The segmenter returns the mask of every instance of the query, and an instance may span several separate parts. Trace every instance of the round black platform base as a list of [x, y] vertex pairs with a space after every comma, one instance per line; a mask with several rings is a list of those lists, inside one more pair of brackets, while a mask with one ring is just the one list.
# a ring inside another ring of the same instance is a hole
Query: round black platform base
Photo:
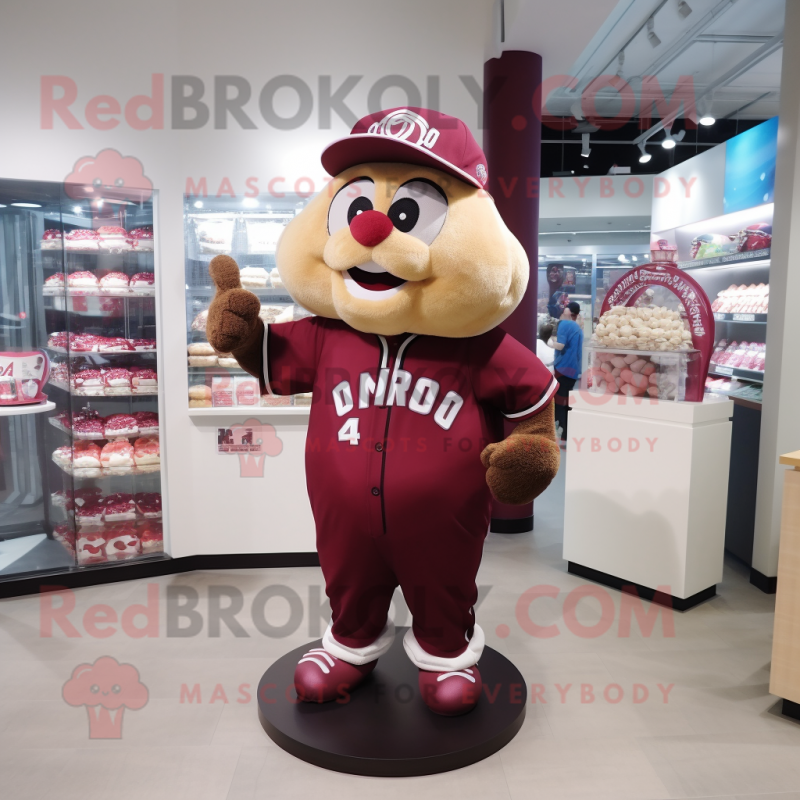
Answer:
[[403, 649], [402, 640], [405, 629], [399, 628], [393, 645], [364, 684], [357, 688], [346, 703], [315, 704], [299, 702], [293, 684], [294, 668], [307, 649], [320, 646], [319, 640], [290, 652], [273, 664], [262, 677], [258, 690], [259, 720], [270, 738], [292, 755], [320, 767], [346, 773], [374, 776], [412, 776], [434, 774], [463, 767], [488, 757], [504, 747], [519, 731], [525, 716], [527, 693], [523, 677], [510, 661], [492, 649], [485, 648], [479, 666], [484, 685], [482, 697], [474, 710], [463, 716], [450, 718], [433, 714], [424, 704], [418, 688], [418, 669], [410, 662]]

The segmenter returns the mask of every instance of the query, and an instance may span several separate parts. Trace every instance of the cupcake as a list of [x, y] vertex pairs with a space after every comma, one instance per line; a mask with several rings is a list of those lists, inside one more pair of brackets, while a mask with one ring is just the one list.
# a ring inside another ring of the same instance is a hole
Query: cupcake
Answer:
[[66, 250], [76, 252], [99, 252], [101, 244], [101, 238], [94, 230], [86, 229], [76, 229], [67, 233], [64, 239], [64, 246]]
[[124, 228], [116, 226], [101, 226], [96, 231], [101, 241], [100, 248], [105, 251], [118, 253], [132, 250], [128, 232]]
[[159, 440], [158, 436], [153, 436], [149, 437], [143, 437], [136, 440], [133, 446], [135, 463], [138, 467], [160, 464], [160, 453]]
[[106, 395], [130, 395], [132, 390], [131, 379], [131, 374], [129, 370], [124, 368], [106, 369], [103, 374], [103, 381]]
[[144, 293], [154, 293], [154, 273], [150, 272], [141, 272], [133, 275], [130, 280], [130, 289], [135, 292]]
[[89, 418], [75, 416], [72, 427], [73, 433], [76, 439], [100, 439], [104, 438], [104, 426], [102, 418]]
[[134, 448], [127, 439], [118, 439], [110, 441], [103, 447], [100, 459], [104, 468], [108, 470], [118, 470], [125, 471], [131, 469], [134, 465]]
[[152, 226], [142, 226], [142, 227], [131, 230], [129, 235], [135, 251], [150, 252], [154, 251], [154, 234]]
[[115, 526], [107, 531], [106, 538], [105, 550], [108, 561], [116, 561], [123, 560], [137, 556], [141, 553], [141, 547], [139, 538], [133, 526], [120, 525], [119, 527]]
[[78, 473], [85, 477], [99, 477], [101, 473], [101, 451], [98, 445], [92, 441], [78, 440], [73, 445], [73, 469]]
[[131, 367], [132, 378], [132, 382], [134, 394], [157, 394], [158, 390], [158, 381], [156, 371], [150, 368], [136, 367]]
[[140, 515], [146, 519], [159, 519], [162, 515], [162, 501], [161, 494], [156, 492], [144, 493], [137, 493], [134, 497], [135, 504]]
[[129, 520], [135, 520], [137, 515], [137, 507], [132, 494], [124, 493], [114, 493], [106, 497], [104, 501], [104, 517], [107, 522], [117, 522]]
[[104, 423], [104, 431], [106, 438], [125, 437], [138, 435], [140, 432], [135, 416], [128, 414], [120, 413], [122, 414], [115, 414], [105, 418]]
[[104, 506], [98, 502], [84, 504], [81, 508], [76, 508], [75, 513], [76, 522], [79, 528], [102, 525], [103, 520]]
[[128, 276], [121, 272], [109, 272], [100, 279], [99, 284], [101, 291], [106, 294], [115, 295], [125, 295], [129, 294], [129, 280]]
[[44, 231], [41, 241], [40, 248], [42, 250], [60, 250], [62, 247], [62, 234], [61, 230], [55, 229], [49, 229]]
[[90, 368], [84, 368], [73, 374], [71, 378], [71, 389], [74, 394], [82, 396], [103, 396], [105, 393], [103, 374], [101, 370]]
[[157, 413], [153, 412], [140, 411], [133, 414], [138, 428], [139, 434], [143, 436], [154, 435], [159, 433], [159, 418]]
[[78, 271], [69, 275], [67, 281], [70, 293], [74, 295], [86, 295], [97, 294], [99, 291], [99, 283], [97, 277], [91, 271]]
[[103, 337], [103, 339], [99, 345], [99, 352], [133, 352], [134, 348], [130, 340], [120, 337]]
[[45, 279], [43, 287], [43, 294], [49, 295], [63, 294], [65, 285], [64, 276], [62, 273], [58, 272]]

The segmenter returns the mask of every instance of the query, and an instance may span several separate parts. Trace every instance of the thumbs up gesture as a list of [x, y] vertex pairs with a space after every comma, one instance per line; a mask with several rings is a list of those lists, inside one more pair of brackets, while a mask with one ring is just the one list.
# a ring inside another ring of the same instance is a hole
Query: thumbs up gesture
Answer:
[[239, 267], [234, 259], [226, 255], [219, 255], [212, 260], [209, 267], [210, 274], [216, 287], [216, 294], [209, 308], [206, 330], [208, 341], [219, 352], [232, 353], [259, 342], [263, 336], [263, 324], [259, 318], [260, 304], [258, 297], [241, 287]]

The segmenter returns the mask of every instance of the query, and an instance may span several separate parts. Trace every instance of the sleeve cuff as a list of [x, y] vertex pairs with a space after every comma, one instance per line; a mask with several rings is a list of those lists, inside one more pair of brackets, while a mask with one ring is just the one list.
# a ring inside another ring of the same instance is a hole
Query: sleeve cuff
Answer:
[[517, 412], [507, 413], [503, 413], [504, 417], [510, 420], [521, 421], [526, 418], [534, 416], [545, 408], [549, 403], [558, 390], [559, 386], [557, 379], [553, 377], [549, 385], [540, 398], [534, 405], [526, 409]]

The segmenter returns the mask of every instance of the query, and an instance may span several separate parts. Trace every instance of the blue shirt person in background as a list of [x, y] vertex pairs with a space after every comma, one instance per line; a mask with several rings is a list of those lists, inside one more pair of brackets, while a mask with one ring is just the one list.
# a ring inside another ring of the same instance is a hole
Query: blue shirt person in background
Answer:
[[580, 377], [582, 365], [583, 330], [577, 321], [580, 313], [579, 303], [572, 301], [564, 310], [559, 322], [556, 337], [549, 341], [555, 350], [554, 365], [554, 374], [559, 383], [559, 389], [555, 397], [555, 418], [561, 429], [561, 440], [565, 445], [567, 438], [567, 423], [569, 394]]

